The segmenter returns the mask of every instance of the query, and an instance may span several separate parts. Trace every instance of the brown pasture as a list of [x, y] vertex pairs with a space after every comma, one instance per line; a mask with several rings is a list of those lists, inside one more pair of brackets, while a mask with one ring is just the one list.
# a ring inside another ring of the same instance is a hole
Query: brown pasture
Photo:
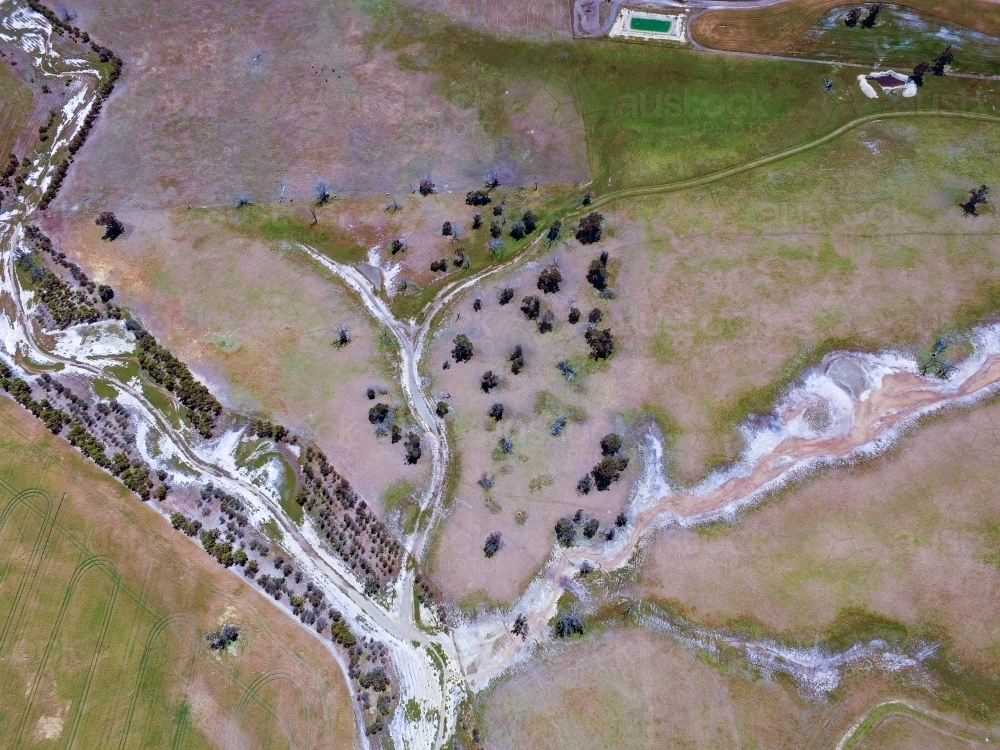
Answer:
[[[695, 14], [691, 20], [691, 34], [695, 41], [710, 48], [729, 51], [742, 51], [763, 54], [777, 54], [793, 43], [817, 20], [826, 12], [836, 7], [854, 7], [842, 0], [789, 0], [765, 8], [713, 10]], [[915, 10], [927, 16], [958, 24], [986, 34], [997, 34], [1000, 30], [1000, 4], [986, 0], [906, 0], [895, 4]]]

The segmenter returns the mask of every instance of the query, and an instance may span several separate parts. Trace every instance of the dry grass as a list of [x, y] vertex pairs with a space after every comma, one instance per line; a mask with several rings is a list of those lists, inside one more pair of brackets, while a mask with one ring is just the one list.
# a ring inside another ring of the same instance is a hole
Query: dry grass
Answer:
[[862, 742], [856, 746], [858, 750], [908, 750], [919, 747], [923, 750], [964, 750], [979, 745], [944, 733], [911, 717], [897, 714], [889, 716], [870, 732]]
[[[580, 180], [587, 171], [584, 150], [571, 144], [583, 132], [579, 117], [569, 108], [577, 126], [554, 131], [557, 147], [536, 141], [531, 124], [516, 125], [498, 138], [487, 136], [475, 110], [453, 106], [435, 92], [435, 76], [401, 68], [395, 55], [370, 45], [366, 34], [380, 23], [380, 10], [366, 10], [363, 3], [296, 0], [277, 9], [251, 4], [142, 1], [124, 5], [88, 0], [73, 6], [80, 13], [78, 23], [126, 59], [125, 74], [68, 179], [55, 209], [64, 210], [93, 200], [114, 207], [126, 201], [142, 207], [232, 204], [241, 193], [263, 202], [277, 200], [286, 184], [285, 199], [310, 200], [316, 180], [327, 180], [334, 192], [380, 195], [389, 190], [407, 192], [423, 177], [432, 175], [440, 186], [477, 186], [489, 166], [507, 159], [527, 183]], [[566, 96], [538, 88], [510, 105], [531, 108], [533, 100]]]
[[796, 697], [791, 689], [776, 683], [756, 682], [725, 672], [690, 653], [669, 638], [634, 629], [619, 630], [570, 645], [558, 645], [491, 691], [485, 711], [485, 745], [491, 749], [537, 747], [593, 749], [604, 748], [640, 749], [655, 748], [771, 748], [832, 747], [856, 716], [868, 708], [882, 686], [873, 678], [833, 704], [812, 704]]
[[[817, 20], [830, 9], [845, 5], [842, 0], [789, 0], [771, 7], [747, 10], [714, 10], [695, 15], [691, 21], [691, 34], [696, 41], [710, 48], [732, 51], [743, 51], [766, 54], [777, 54], [796, 41]], [[958, 24], [986, 34], [1000, 34], [1000, 5], [986, 0], [909, 0], [897, 4], [917, 11], [927, 16]]]
[[1000, 507], [994, 489], [998, 479], [1000, 405], [991, 405], [964, 415], [944, 418], [905, 440], [893, 455], [865, 469], [832, 471], [751, 514], [731, 529], [723, 527], [710, 533], [670, 530], [659, 535], [642, 575], [645, 593], [679, 601], [699, 618], [719, 623], [747, 613], [775, 631], [814, 632], [823, 628], [843, 606], [863, 606], [909, 624], [934, 626], [952, 640], [956, 654], [968, 662], [994, 669], [1000, 661], [1000, 568], [988, 561], [997, 559], [1000, 541], [994, 520]]
[[[315, 438], [330, 459], [368, 501], [380, 508], [379, 497], [393, 483], [404, 480], [418, 486], [424, 481], [427, 463], [405, 466], [401, 444], [390, 445], [388, 438], [377, 439], [366, 415], [373, 404], [364, 393], [369, 386], [388, 391], [379, 399], [402, 407], [404, 402], [389, 369], [390, 350], [362, 307], [339, 290], [324, 273], [295, 250], [282, 250], [270, 243], [247, 239], [223, 218], [206, 211], [170, 212], [144, 211], [118, 213], [132, 230], [112, 245], [100, 240], [100, 232], [89, 215], [47, 224], [57, 245], [99, 282], [112, 284], [122, 305], [136, 312], [146, 326], [173, 352], [209, 381], [226, 403], [241, 409], [265, 414]], [[333, 346], [340, 326], [347, 325], [353, 341], [342, 350]], [[369, 470], [375, 461], [381, 471]]]
[[[625, 499], [625, 488], [580, 497], [575, 481], [598, 460], [597, 440], [625, 418], [651, 413], [668, 435], [670, 473], [686, 483], [697, 481], [707, 468], [737, 456], [742, 444], [734, 428], [750, 406], [767, 412], [778, 393], [769, 383], [796, 374], [810, 348], [834, 339], [849, 347], [867, 342], [921, 344], [952, 325], [958, 311], [980, 299], [985, 280], [1000, 280], [995, 257], [997, 237], [992, 214], [971, 222], [954, 206], [964, 184], [974, 184], [979, 162], [1000, 159], [1000, 144], [986, 126], [927, 125], [922, 127], [874, 125], [841, 138], [828, 152], [805, 156], [700, 191], [613, 205], [608, 213], [608, 235], [598, 246], [582, 247], [574, 239], [511, 276], [468, 293], [442, 325], [425, 361], [436, 392], [449, 394], [455, 412], [449, 416], [461, 459], [454, 511], [441, 532], [432, 565], [444, 590], [458, 599], [510, 601], [550, 553], [555, 519], [581, 506], [604, 522], [613, 517]], [[587, 357], [583, 323], [570, 327], [565, 318], [572, 303], [586, 313], [596, 305], [619, 342], [614, 359], [598, 368]], [[616, 300], [599, 300], [583, 275], [600, 250], [609, 250]], [[555, 331], [541, 336], [518, 309], [525, 294], [538, 294], [556, 315]], [[546, 298], [534, 286], [540, 269], [556, 261], [565, 277], [561, 293]], [[477, 352], [473, 361], [441, 369], [459, 332], [471, 337]], [[553, 419], [574, 408], [583, 420], [556, 439], [547, 433]], [[490, 561], [481, 554], [484, 538], [492, 531], [502, 531], [508, 546]], [[864, 183], [869, 204], [857, 207], [830, 199]], [[554, 366], [562, 357], [591, 371], [569, 384]], [[520, 376], [510, 375], [507, 353], [520, 342], [528, 365]], [[499, 436], [514, 437], [517, 456], [502, 461], [493, 457]], [[480, 376], [487, 368], [502, 374], [500, 387], [487, 395], [479, 389]], [[494, 401], [506, 404], [504, 420], [493, 428], [486, 412]], [[535, 404], [541, 391], [551, 392], [558, 405], [536, 414]], [[502, 286], [515, 288], [514, 301], [504, 308], [496, 303]], [[495, 478], [489, 501], [477, 482], [485, 472]], [[551, 476], [552, 485], [532, 491], [530, 481]], [[518, 526], [514, 513], [526, 509], [528, 522]], [[475, 296], [484, 301], [481, 313], [471, 310]]]
[[419, 2], [419, 7], [422, 11], [440, 14], [453, 22], [477, 31], [499, 36], [513, 36], [519, 38], [568, 39], [572, 36], [571, 2], [563, 0], [462, 0], [431, 0]]
[[[87, 462], [11, 401], [0, 399], [0, 502], [9, 511], [0, 530], [0, 557], [5, 596], [0, 599], [0, 621], [7, 623], [0, 639], [0, 699], [5, 719], [0, 726], [0, 744], [7, 747], [43, 740], [47, 731], [64, 744], [91, 747], [332, 747], [354, 747], [354, 716], [341, 672], [326, 647], [235, 575], [225, 571], [129, 492]], [[211, 653], [202, 637], [224, 620], [236, 623], [243, 634], [235, 650]], [[42, 491], [13, 502], [11, 489]], [[55, 526], [45, 526], [46, 507]]]

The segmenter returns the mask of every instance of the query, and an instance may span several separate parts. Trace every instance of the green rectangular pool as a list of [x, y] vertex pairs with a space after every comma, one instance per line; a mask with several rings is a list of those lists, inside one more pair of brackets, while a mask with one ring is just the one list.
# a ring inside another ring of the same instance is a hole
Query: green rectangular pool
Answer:
[[643, 17], [637, 17], [633, 16], [630, 20], [629, 28], [633, 31], [661, 33], [665, 34], [669, 33], [672, 25], [671, 21], [666, 19], [658, 19]]

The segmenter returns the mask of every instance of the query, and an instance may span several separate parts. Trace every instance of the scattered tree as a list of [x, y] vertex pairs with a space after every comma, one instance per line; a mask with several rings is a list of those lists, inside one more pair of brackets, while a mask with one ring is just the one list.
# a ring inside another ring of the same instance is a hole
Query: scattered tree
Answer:
[[503, 202], [496, 204], [493, 208], [493, 215], [498, 217], [502, 215], [504, 211], [504, 206]]
[[587, 191], [584, 195], [582, 199], [582, 205], [589, 206], [593, 202], [594, 196], [593, 191]]
[[484, 393], [489, 393], [491, 390], [499, 385], [499, 377], [491, 370], [487, 370], [482, 376], [480, 385]]
[[501, 290], [499, 297], [499, 305], [503, 306], [509, 303], [513, 299], [514, 295], [514, 289], [507, 287]]
[[555, 318], [554, 314], [549, 310], [544, 310], [540, 316], [537, 325], [538, 332], [543, 334], [551, 331], [552, 330]]
[[587, 280], [593, 287], [599, 291], [605, 290], [607, 286], [608, 276], [606, 266], [596, 259], [591, 262], [586, 276]]
[[486, 189], [494, 189], [499, 186], [500, 182], [499, 171], [497, 168], [492, 168], [487, 172]]
[[449, 405], [444, 401], [438, 401], [436, 405], [436, 413], [439, 418], [443, 418], [449, 413], [450, 409]]
[[482, 215], [479, 213], [474, 213], [472, 221], [472, 229], [475, 230], [479, 229], [482, 225], [483, 219]]
[[583, 635], [585, 632], [585, 622], [575, 609], [573, 611], [561, 613], [557, 617], [553, 628], [556, 636], [562, 638], [571, 637], [575, 635]]
[[966, 215], [977, 216], [977, 206], [988, 202], [988, 197], [989, 189], [985, 184], [972, 190], [970, 199], [961, 205]]
[[591, 356], [596, 360], [607, 359], [614, 353], [615, 341], [610, 329], [598, 329], [594, 328], [589, 330], [585, 334], [585, 338], [591, 349]]
[[585, 495], [589, 494], [593, 486], [590, 474], [586, 474], [578, 481], [577, 488], [578, 493]]
[[540, 312], [540, 304], [539, 299], [535, 296], [531, 295], [523, 298], [521, 309], [527, 319], [533, 321], [538, 319]]
[[545, 239], [546, 244], [551, 245], [557, 240], [561, 231], [562, 225], [561, 220], [555, 220], [550, 226], [547, 231]]
[[453, 236], [453, 227], [451, 221], [444, 221], [442, 228], [442, 236]]
[[849, 10], [844, 20], [845, 25], [850, 28], [856, 27], [860, 19], [863, 8], [857, 7]]
[[436, 186], [429, 178], [425, 178], [420, 181], [418, 189], [421, 196], [426, 196], [436, 192]]
[[441, 259], [433, 261], [430, 265], [430, 270], [436, 272], [446, 272], [448, 268], [448, 263], [447, 259]]
[[624, 528], [628, 523], [627, 517], [624, 512], [620, 512], [616, 518], [615, 525], [619, 528]]
[[501, 436], [498, 441], [498, 446], [502, 454], [509, 455], [513, 450], [513, 443], [511, 438], [507, 436]]
[[524, 366], [523, 348], [518, 343], [508, 357], [511, 364], [511, 373], [517, 375], [522, 371]]
[[398, 443], [402, 438], [402, 431], [401, 427], [397, 424], [393, 424], [390, 431], [391, 443], [394, 445]]
[[502, 232], [502, 225], [500, 221], [496, 220], [492, 220], [490, 226], [489, 230], [491, 238], [496, 239], [500, 239]]
[[589, 214], [581, 220], [576, 235], [577, 240], [582, 244], [591, 244], [600, 241], [603, 232], [602, 225], [604, 218], [601, 214], [595, 211]]
[[501, 403], [494, 403], [491, 407], [489, 411], [489, 416], [493, 418], [497, 422], [502, 421], [504, 414], [504, 405]]
[[522, 221], [527, 235], [533, 233], [537, 227], [538, 216], [530, 210], [526, 210], [522, 217]]
[[627, 468], [628, 460], [626, 456], [606, 456], [599, 463], [595, 465], [591, 472], [596, 487], [598, 491], [607, 491], [611, 484], [619, 480], [622, 472]]
[[924, 76], [931, 70], [931, 66], [927, 61], [923, 61], [916, 64], [912, 70], [911, 80], [918, 86], [922, 86], [924, 81], [923, 80]]
[[525, 226], [522, 219], [517, 219], [512, 222], [509, 233], [510, 237], [516, 241], [523, 239], [527, 234]]
[[421, 456], [421, 452], [420, 439], [419, 435], [414, 432], [410, 432], [407, 437], [405, 448], [406, 462], [409, 464], [416, 464]]
[[472, 305], [473, 311], [478, 312], [482, 309], [482, 302], [480, 298], [475, 298]]
[[596, 535], [600, 525], [598, 520], [594, 519], [590, 519], [583, 525], [583, 534], [585, 538], [591, 539]]
[[397, 238], [392, 241], [391, 246], [391, 254], [395, 255], [406, 250], [408, 248], [402, 240]]
[[954, 61], [955, 55], [950, 44], [948, 46], [935, 60], [932, 70], [933, 75], [938, 76], [943, 76], [945, 72], [945, 67], [949, 65]]
[[351, 341], [348, 328], [342, 325], [338, 330], [334, 344], [338, 348], [343, 348], [348, 345]]
[[600, 443], [603, 456], [613, 456], [618, 454], [621, 450], [623, 446], [623, 441], [621, 436], [615, 433], [611, 433], [606, 435], [601, 439]]
[[482, 190], [475, 190], [467, 193], [466, 198], [466, 204], [472, 206], [485, 206], [492, 202], [492, 200], [487, 191]]
[[452, 341], [455, 345], [452, 351], [452, 355], [456, 362], [466, 362], [471, 360], [474, 355], [474, 348], [472, 343], [465, 334], [460, 334]]
[[526, 618], [523, 614], [519, 614], [516, 618], [513, 626], [511, 630], [511, 633], [516, 636], [520, 636], [522, 640], [526, 640], [529, 631], [529, 627]]
[[555, 525], [555, 531], [557, 540], [562, 547], [571, 547], [575, 543], [577, 530], [575, 525], [571, 519], [567, 518], [560, 518]]
[[595, 307], [590, 312], [588, 315], [588, 322], [592, 325], [596, 325], [600, 323], [603, 317], [603, 315], [600, 309]]
[[376, 394], [374, 388], [369, 387], [366, 391], [366, 395], [369, 400], [374, 400], [376, 396]]
[[321, 206], [327, 203], [332, 197], [327, 184], [325, 181], [320, 180], [315, 184], [316, 202], [316, 206]]
[[239, 638], [239, 631], [237, 627], [230, 623], [225, 623], [219, 630], [208, 633], [205, 638], [208, 643], [210, 648], [214, 650], [220, 650], [224, 649]]
[[487, 538], [484, 547], [484, 553], [487, 558], [491, 558], [502, 548], [503, 544], [502, 536], [500, 532], [492, 532]]
[[862, 28], [869, 29], [873, 28], [880, 13], [881, 9], [881, 3], [875, 3], [874, 5], [870, 6], [865, 16], [861, 21]]
[[575, 307], [571, 307], [568, 317], [568, 322], [571, 324], [576, 324], [580, 319], [581, 315], [581, 311]]
[[117, 218], [112, 211], [103, 211], [95, 221], [96, 225], [105, 227], [105, 230], [102, 239], [113, 241], [124, 233], [124, 225]]
[[588, 561], [586, 560], [581, 564], [579, 572], [579, 576], [585, 578], [594, 570], [593, 565]]
[[560, 270], [557, 265], [552, 264], [541, 272], [537, 280], [537, 288], [546, 294], [559, 292], [562, 279], [562, 275]]
[[369, 409], [368, 418], [370, 423], [377, 426], [386, 425], [392, 415], [392, 409], [389, 405], [380, 402]]

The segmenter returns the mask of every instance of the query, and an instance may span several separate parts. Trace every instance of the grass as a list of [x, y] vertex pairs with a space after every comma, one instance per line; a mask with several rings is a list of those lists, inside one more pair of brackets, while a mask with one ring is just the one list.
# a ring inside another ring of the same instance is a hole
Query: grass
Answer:
[[[96, 469], [10, 401], [0, 399], [0, 578], [5, 594], [0, 601], [0, 744], [16, 748], [41, 741], [46, 726], [61, 745], [91, 747], [150, 748], [170, 747], [209, 748], [223, 744], [218, 723], [234, 722], [242, 747], [264, 748], [327, 744], [352, 747], [354, 722], [347, 692], [335, 662], [325, 649], [235, 576], [230, 575], [113, 480]], [[202, 637], [224, 617], [239, 624], [245, 646], [224, 655], [210, 654]], [[250, 687], [275, 670], [289, 676], [285, 681], [255, 690]]]
[[0, 66], [0, 153], [6, 165], [7, 156], [13, 149], [16, 138], [30, 115], [32, 110], [34, 95], [30, 87], [26, 84], [15, 74], [10, 65], [6, 63]]
[[[400, 13], [379, 19], [376, 41], [397, 51], [403, 65], [437, 75], [439, 92], [457, 106], [475, 109], [484, 128], [494, 137], [502, 137], [508, 126], [504, 119], [504, 97], [511, 81], [536, 80], [571, 92], [584, 121], [592, 175], [597, 191], [690, 178], [787, 148], [819, 136], [858, 116], [912, 106], [882, 98], [870, 101], [861, 96], [839, 99], [823, 93], [821, 80], [830, 76], [846, 89], [852, 86], [854, 75], [823, 66], [718, 57], [681, 49], [618, 42], [548, 43], [489, 38], [468, 30], [449, 29], [433, 17]], [[968, 107], [972, 99], [957, 97], [969, 84], [938, 79], [933, 89], [938, 95], [957, 94], [953, 102], [941, 98], [936, 107]], [[410, 51], [415, 40], [424, 43], [420, 54]]]

